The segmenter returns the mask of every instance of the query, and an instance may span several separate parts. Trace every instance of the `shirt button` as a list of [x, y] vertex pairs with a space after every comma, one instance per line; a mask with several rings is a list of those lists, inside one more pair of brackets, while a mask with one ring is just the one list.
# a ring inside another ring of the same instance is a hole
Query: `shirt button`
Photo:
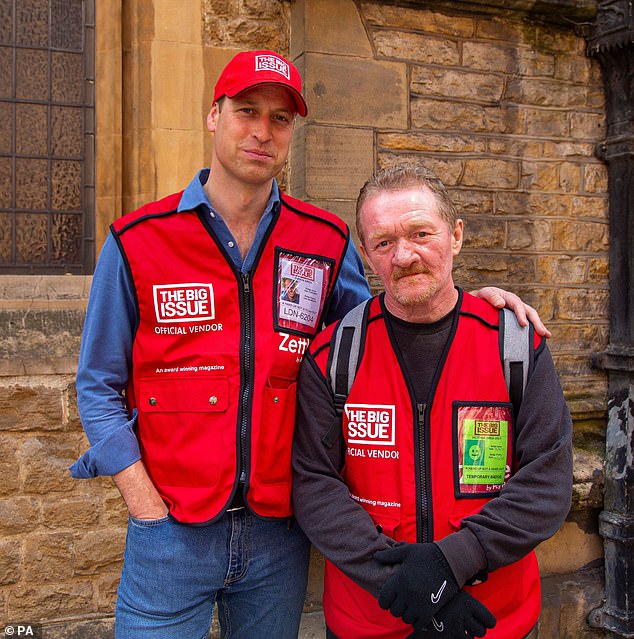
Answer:
[[216, 217], [214, 212], [212, 211], [209, 212], [211, 218], [214, 219], [216, 218], [214, 217]]
[[149, 403], [151, 406], [155, 406], [157, 403], [157, 399], [153, 397], [149, 398]]
[[233, 241], [229, 241], [228, 244], [229, 247], [232, 248], [236, 245], [235, 244]]
[[217, 402], [218, 401], [216, 396], [212, 396], [209, 398], [209, 402], [211, 405], [215, 405]]

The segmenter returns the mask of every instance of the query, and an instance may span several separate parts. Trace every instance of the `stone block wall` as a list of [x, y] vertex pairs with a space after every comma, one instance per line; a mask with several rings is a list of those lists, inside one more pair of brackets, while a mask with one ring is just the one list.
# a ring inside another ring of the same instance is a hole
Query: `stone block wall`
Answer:
[[[231, 55], [244, 48], [274, 48], [291, 57], [302, 71], [310, 116], [298, 125], [283, 185], [293, 194], [335, 211], [353, 225], [354, 200], [360, 186], [376, 167], [411, 158], [422, 159], [440, 174], [464, 214], [467, 241], [456, 269], [456, 280], [469, 290], [488, 282], [510, 288], [537, 307], [554, 334], [551, 346], [575, 423], [575, 488], [573, 510], [559, 534], [539, 548], [544, 594], [539, 639], [598, 637], [584, 618], [602, 597], [602, 545], [597, 533], [597, 516], [602, 504], [602, 466], [606, 376], [590, 368], [590, 355], [607, 345], [607, 190], [605, 166], [594, 157], [594, 146], [604, 140], [603, 95], [598, 66], [584, 55], [584, 40], [568, 25], [548, 23], [520, 11], [478, 10], [479, 2], [406, 3], [351, 0], [184, 0], [177, 11], [167, 0], [100, 0], [97, 9], [97, 228], [99, 246], [111, 221], [130, 207], [183, 187], [208, 159], [211, 140], [204, 123], [215, 78]], [[0, 486], [0, 617], [44, 622], [50, 639], [112, 636], [112, 615], [125, 535], [126, 512], [110, 480], [72, 481], [65, 469], [87, 446], [75, 408], [74, 371], [90, 277], [0, 277], [0, 457], [5, 479]], [[306, 610], [314, 614], [320, 604], [321, 559], [314, 555]], [[506, 4], [521, 7], [535, 3], [518, 1]]]
[[51, 624], [46, 636], [69, 637], [69, 629], [83, 620], [111, 616], [119, 577], [127, 517], [121, 498], [108, 477], [85, 483], [71, 479], [67, 468], [87, 446], [78, 417], [74, 387], [74, 375], [90, 278], [70, 276], [15, 277], [1, 276], [0, 282], [0, 467], [4, 479], [0, 484], [0, 617], [5, 623], [23, 621]]

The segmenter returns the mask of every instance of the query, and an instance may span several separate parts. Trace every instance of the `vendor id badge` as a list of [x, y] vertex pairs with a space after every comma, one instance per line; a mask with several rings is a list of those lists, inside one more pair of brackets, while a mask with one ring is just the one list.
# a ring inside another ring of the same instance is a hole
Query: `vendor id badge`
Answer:
[[484, 403], [478, 404], [454, 402], [454, 426], [456, 435], [457, 451], [456, 467], [458, 494], [462, 496], [482, 496], [499, 492], [510, 476], [512, 461], [512, 405], [505, 403]]
[[326, 258], [297, 254], [278, 249], [276, 264], [276, 289], [275, 302], [276, 329], [313, 337], [318, 329], [328, 290], [334, 262]]

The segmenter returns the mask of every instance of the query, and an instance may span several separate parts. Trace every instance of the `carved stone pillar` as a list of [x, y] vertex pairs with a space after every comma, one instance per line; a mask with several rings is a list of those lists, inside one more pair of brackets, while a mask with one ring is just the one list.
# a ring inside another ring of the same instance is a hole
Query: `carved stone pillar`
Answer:
[[609, 379], [605, 475], [604, 509], [600, 516], [600, 532], [604, 540], [605, 568], [605, 601], [603, 606], [590, 614], [590, 625], [605, 629], [607, 637], [634, 637], [634, 309], [634, 6], [631, 0], [599, 0], [596, 25], [588, 43], [588, 54], [596, 58], [601, 65], [605, 86], [607, 130], [606, 141], [598, 148], [598, 154], [608, 164], [610, 232], [610, 343], [605, 352], [596, 355], [594, 363], [608, 371]]

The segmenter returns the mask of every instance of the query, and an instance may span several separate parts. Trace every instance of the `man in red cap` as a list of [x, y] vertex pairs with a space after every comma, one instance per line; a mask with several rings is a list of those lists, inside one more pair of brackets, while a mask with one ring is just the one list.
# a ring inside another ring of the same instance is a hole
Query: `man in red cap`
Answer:
[[[70, 469], [75, 478], [112, 475], [130, 513], [123, 571], [118, 593], [115, 630], [117, 639], [195, 639], [207, 637], [215, 602], [218, 606], [222, 636], [243, 639], [296, 639], [306, 587], [309, 543], [293, 519], [291, 505], [291, 449], [295, 410], [295, 384], [303, 352], [322, 325], [335, 321], [370, 295], [361, 262], [345, 224], [334, 215], [281, 193], [274, 179], [287, 159], [296, 117], [307, 114], [300, 75], [294, 65], [273, 51], [248, 51], [232, 58], [217, 82], [206, 125], [215, 136], [210, 169], [200, 171], [186, 189], [121, 217], [112, 225], [93, 278], [77, 374], [78, 407], [91, 447]], [[283, 300], [283, 281], [296, 281], [296, 301]]]
[[294, 101], [297, 113], [304, 118], [307, 114], [307, 106], [302, 93], [302, 80], [297, 68], [279, 55], [271, 51], [248, 51], [237, 54], [221, 73], [214, 90], [214, 103], [224, 96], [234, 98], [243, 91], [265, 84], [279, 85], [287, 89]]

